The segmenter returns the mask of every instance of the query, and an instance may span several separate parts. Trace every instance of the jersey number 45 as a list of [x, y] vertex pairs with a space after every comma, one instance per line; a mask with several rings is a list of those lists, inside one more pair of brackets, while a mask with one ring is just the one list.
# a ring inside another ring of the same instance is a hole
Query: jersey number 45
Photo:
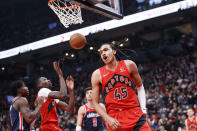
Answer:
[[114, 92], [114, 99], [119, 99], [117, 100], [126, 99], [128, 96], [127, 87], [121, 87], [119, 92], [119, 88], [116, 88]]

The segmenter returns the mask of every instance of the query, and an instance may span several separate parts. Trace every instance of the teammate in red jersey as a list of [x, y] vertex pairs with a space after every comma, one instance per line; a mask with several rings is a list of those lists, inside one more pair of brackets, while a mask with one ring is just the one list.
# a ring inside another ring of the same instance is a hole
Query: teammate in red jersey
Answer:
[[188, 109], [187, 112], [188, 117], [185, 121], [186, 131], [197, 131], [197, 116], [194, 115], [194, 113], [193, 109]]
[[[136, 65], [133, 61], [129, 60], [117, 61], [116, 56], [116, 51], [111, 44], [103, 44], [100, 48], [100, 55], [102, 60], [106, 65], [94, 71], [91, 79], [93, 91], [93, 105], [95, 109], [103, 118], [107, 122], [109, 126], [109, 131], [113, 130], [120, 131], [151, 131], [151, 130], [143, 114], [146, 114], [146, 99], [145, 92], [140, 75], [139, 76], [138, 70]], [[103, 94], [107, 109], [107, 113], [103, 110], [99, 104], [99, 93], [100, 87]]]
[[[63, 77], [63, 75], [58, 63], [54, 61], [53, 65], [55, 70], [59, 77], [60, 89], [60, 91], [51, 91], [52, 85], [51, 81], [44, 77], [40, 77], [37, 82], [37, 87], [40, 89], [37, 95], [38, 96], [44, 96], [45, 98], [44, 104], [43, 105], [41, 109], [41, 118], [42, 116], [41, 125], [41, 131], [61, 131], [61, 130], [58, 126], [58, 118], [56, 110], [56, 108], [59, 108], [70, 113], [72, 113], [74, 110], [74, 90], [73, 92], [74, 86], [74, 80], [71, 76], [67, 77], [66, 82], [65, 81]], [[66, 84], [68, 86], [70, 97], [69, 104], [68, 106], [65, 102], [58, 100], [61, 99], [65, 99], [65, 98], [67, 94]]]

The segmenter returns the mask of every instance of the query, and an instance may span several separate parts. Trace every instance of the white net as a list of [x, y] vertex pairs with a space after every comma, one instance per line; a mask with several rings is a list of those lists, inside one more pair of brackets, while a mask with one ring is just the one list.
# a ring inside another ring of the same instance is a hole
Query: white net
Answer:
[[59, 18], [61, 23], [67, 28], [69, 27], [69, 25], [82, 23], [83, 22], [81, 13], [81, 9], [80, 6], [73, 4], [73, 3], [61, 0], [50, 0], [48, 3], [49, 6], [55, 13]]

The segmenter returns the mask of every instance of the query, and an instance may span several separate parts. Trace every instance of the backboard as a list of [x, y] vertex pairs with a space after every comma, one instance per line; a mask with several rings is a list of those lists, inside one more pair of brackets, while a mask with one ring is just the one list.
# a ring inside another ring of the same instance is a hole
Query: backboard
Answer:
[[100, 3], [98, 2], [97, 4], [97, 0], [68, 0], [71, 2], [78, 5], [82, 8], [84, 8], [91, 11], [98, 13], [113, 19], [122, 19], [123, 17], [123, 7], [122, 0], [99, 0], [101, 1], [105, 1]]

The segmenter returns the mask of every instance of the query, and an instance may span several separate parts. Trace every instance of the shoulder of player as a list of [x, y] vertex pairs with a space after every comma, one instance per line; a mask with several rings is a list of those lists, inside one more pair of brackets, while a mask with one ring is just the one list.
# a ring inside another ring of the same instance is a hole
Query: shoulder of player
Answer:
[[129, 66], [132, 65], [136, 65], [134, 61], [130, 60], [124, 60], [125, 64]]
[[124, 60], [125, 63], [130, 73], [131, 72], [132, 72], [136, 70], [137, 68], [137, 66], [135, 62], [131, 60]]
[[84, 114], [85, 114], [85, 105], [84, 105], [80, 106], [80, 108], [78, 110], [79, 113]]
[[15, 107], [24, 105], [28, 104], [28, 102], [26, 98], [24, 97], [19, 97], [14, 103], [14, 105]]
[[37, 96], [43, 96], [48, 97], [48, 94], [52, 91], [50, 89], [46, 88], [41, 88], [38, 92]]
[[102, 108], [106, 109], [104, 104], [103, 103], [99, 103], [99, 104]]
[[15, 110], [20, 111], [20, 107], [24, 107], [26, 105], [27, 107], [28, 103], [28, 102], [26, 98], [24, 97], [18, 97], [14, 102], [13, 106]]
[[37, 92], [39, 93], [40, 92], [51, 91], [50, 89], [46, 88], [42, 88]]
[[98, 69], [96, 70], [92, 73], [92, 78], [96, 78], [97, 81], [99, 77], [100, 79], [101, 73], [100, 75], [100, 70]]
[[20, 97], [15, 101], [18, 102], [28, 102], [26, 97]]
[[101, 70], [97, 69], [91, 74], [94, 75], [100, 75], [100, 71]]
[[98, 103], [102, 106], [104, 107], [106, 106], [102, 103]]

